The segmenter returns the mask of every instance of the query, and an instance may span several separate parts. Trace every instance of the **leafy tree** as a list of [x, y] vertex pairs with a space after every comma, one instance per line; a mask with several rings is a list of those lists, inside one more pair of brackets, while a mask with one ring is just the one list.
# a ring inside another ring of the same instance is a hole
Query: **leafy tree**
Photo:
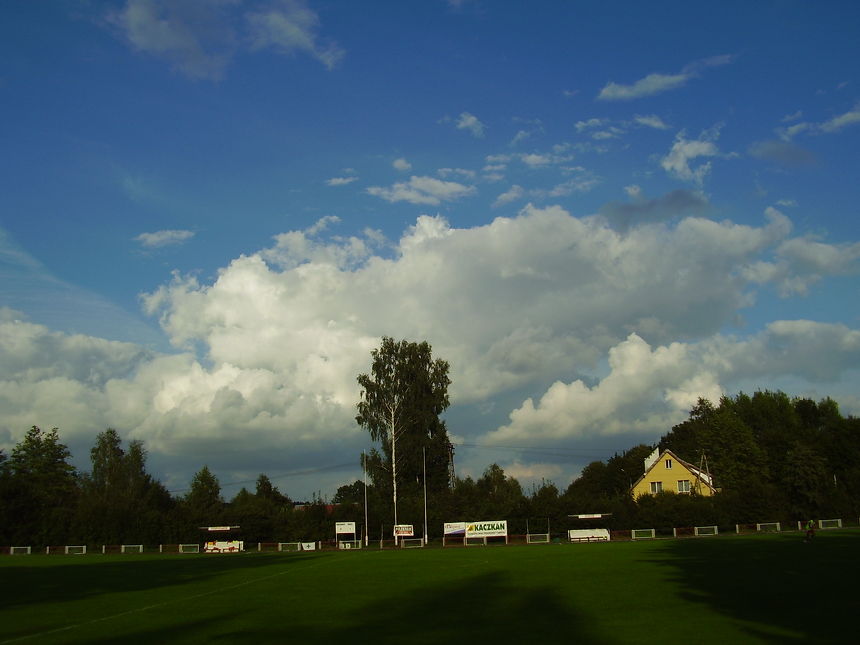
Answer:
[[229, 524], [240, 526], [243, 539], [249, 542], [265, 542], [272, 541], [274, 537], [274, 523], [277, 516], [275, 506], [270, 499], [251, 493], [244, 486], [230, 502], [224, 513]]
[[423, 470], [423, 457], [426, 453], [428, 490], [439, 490], [447, 487], [447, 452], [448, 438], [445, 423], [439, 417], [449, 405], [447, 390], [450, 380], [448, 376], [449, 364], [445, 361], [432, 358], [431, 346], [426, 342], [395, 341], [389, 337], [384, 337], [380, 347], [371, 351], [372, 365], [370, 374], [361, 374], [356, 378], [362, 389], [356, 419], [357, 423], [368, 430], [373, 440], [381, 442], [383, 455], [373, 450], [367, 459], [368, 469], [375, 485], [381, 484], [384, 471], [390, 474], [394, 522], [397, 523], [398, 484], [404, 483], [415, 494], [420, 488]]
[[0, 449], [0, 542], [8, 543], [9, 539], [9, 528], [11, 524], [11, 517], [10, 512], [12, 492], [8, 464], [8, 460], [4, 452]]
[[789, 496], [792, 511], [794, 515], [803, 518], [816, 517], [823, 508], [831, 486], [827, 476], [827, 462], [815, 449], [798, 443], [788, 454], [786, 458], [787, 464], [785, 486]]
[[[536, 519], [547, 518], [550, 524], [550, 528], [556, 528], [565, 526], [567, 512], [564, 507], [564, 502], [556, 485], [542, 479], [541, 486], [534, 488], [528, 502], [528, 517]], [[533, 532], [541, 532], [537, 530]]]
[[67, 537], [77, 494], [77, 472], [69, 462], [70, 452], [66, 445], [60, 442], [57, 427], [46, 433], [36, 426], [32, 426], [20, 443], [13, 450], [7, 464], [9, 481], [7, 514], [15, 519], [15, 526], [10, 532], [10, 537], [17, 541], [25, 540], [29, 543], [45, 544], [63, 542]]
[[654, 450], [654, 446], [640, 444], [625, 451], [621, 454], [616, 454], [607, 461], [607, 468], [605, 476], [605, 484], [607, 488], [604, 492], [609, 496], [628, 495], [635, 481], [644, 474], [644, 461]]
[[199, 527], [218, 524], [222, 520], [224, 503], [221, 493], [220, 484], [216, 476], [209, 469], [205, 464], [192, 478], [190, 488], [183, 500], [183, 507], [185, 518], [185, 535], [194, 535], [193, 531]]
[[662, 437], [658, 444], [660, 450], [671, 450], [682, 459], [691, 463], [698, 463], [701, 452], [708, 420], [713, 416], [715, 409], [712, 403], [706, 399], [700, 397], [697, 403], [690, 412], [688, 419], [675, 426], [666, 434]]
[[273, 485], [267, 475], [261, 473], [256, 481], [256, 496], [262, 499], [268, 500], [278, 505], [284, 505], [292, 503], [289, 497], [280, 492], [278, 488]]
[[515, 478], [505, 475], [504, 471], [499, 465], [494, 463], [485, 470], [481, 478], [477, 480], [476, 487], [482, 501], [481, 515], [498, 514], [498, 519], [512, 517], [522, 517], [526, 509], [525, 498], [521, 485]]
[[337, 504], [364, 504], [364, 482], [357, 480], [351, 484], [346, 484], [339, 487], [332, 499], [332, 503]]
[[574, 510], [584, 512], [590, 512], [586, 509], [591, 507], [594, 500], [605, 498], [608, 492], [612, 488], [610, 475], [607, 465], [602, 461], [594, 461], [585, 466], [578, 477], [570, 484], [565, 492], [565, 497]]
[[141, 441], [131, 441], [126, 451], [122, 447], [122, 440], [116, 430], [109, 428], [97, 436], [95, 444], [90, 452], [92, 467], [91, 472], [81, 478], [81, 494], [76, 523], [76, 534], [86, 541], [113, 544], [162, 539], [164, 516], [172, 504], [168, 492], [146, 472], [146, 452]]

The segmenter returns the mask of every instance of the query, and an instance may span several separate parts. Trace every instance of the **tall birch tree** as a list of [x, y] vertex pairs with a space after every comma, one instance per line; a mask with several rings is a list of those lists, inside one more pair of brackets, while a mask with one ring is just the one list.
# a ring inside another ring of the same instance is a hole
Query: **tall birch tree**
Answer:
[[422, 480], [422, 447], [428, 456], [428, 487], [432, 479], [438, 489], [440, 481], [447, 483], [447, 431], [444, 422], [439, 417], [449, 405], [447, 390], [450, 380], [448, 376], [449, 364], [441, 359], [433, 359], [431, 346], [426, 342], [395, 341], [389, 337], [383, 337], [380, 347], [371, 351], [372, 365], [370, 374], [361, 374], [356, 378], [362, 389], [356, 419], [357, 423], [368, 430], [373, 440], [381, 442], [384, 454], [384, 467], [390, 471], [395, 525], [397, 522], [398, 485], [405, 482], [417, 483]]

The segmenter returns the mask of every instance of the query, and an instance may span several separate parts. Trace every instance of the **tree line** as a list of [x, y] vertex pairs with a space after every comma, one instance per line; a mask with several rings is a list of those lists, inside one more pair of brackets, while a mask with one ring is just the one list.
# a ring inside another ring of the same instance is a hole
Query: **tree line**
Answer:
[[[526, 490], [497, 464], [489, 465], [480, 477], [450, 477], [448, 428], [440, 416], [448, 406], [448, 363], [432, 357], [430, 345], [386, 338], [372, 354], [372, 371], [357, 377], [362, 390], [356, 420], [380, 446], [360, 458], [368, 478], [339, 487], [330, 502], [321, 496], [298, 506], [261, 472], [252, 491], [243, 487], [231, 500], [224, 499], [218, 478], [205, 466], [195, 473], [185, 494], [173, 494], [147, 472], [145, 444], [136, 440], [124, 445], [119, 433], [109, 428], [98, 435], [90, 452], [90, 472], [76, 471], [56, 428], [46, 432], [34, 425], [7, 456], [0, 450], [0, 545], [119, 544], [165, 544], [202, 541], [204, 526], [239, 525], [241, 538], [251, 542], [283, 542], [333, 539], [335, 521], [354, 521], [364, 526], [372, 539], [390, 539], [394, 523], [413, 524], [419, 536], [423, 533], [425, 489], [429, 536], [438, 538], [444, 522], [507, 519], [510, 533], [543, 532], [547, 521], [553, 533], [572, 528], [569, 514], [611, 513], [607, 527], [617, 529], [718, 525], [828, 517], [857, 518], [860, 511], [860, 419], [842, 415], [833, 399], [812, 400], [769, 391], [725, 397], [714, 403], [701, 398], [686, 420], [672, 428], [654, 445], [637, 445], [604, 461], [593, 461], [563, 490], [547, 480]], [[666, 492], [633, 500], [629, 489], [644, 472], [644, 460], [655, 447], [672, 450], [678, 457], [697, 466], [706, 461], [719, 493], [711, 497]]]

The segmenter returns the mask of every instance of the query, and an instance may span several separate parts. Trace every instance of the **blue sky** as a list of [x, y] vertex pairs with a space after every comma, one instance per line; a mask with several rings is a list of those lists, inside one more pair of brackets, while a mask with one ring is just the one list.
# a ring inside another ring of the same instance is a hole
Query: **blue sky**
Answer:
[[477, 476], [493, 460], [527, 483], [545, 477], [564, 487], [586, 462], [658, 437], [685, 416], [695, 398], [777, 387], [801, 396], [833, 395], [846, 413], [860, 414], [857, 390], [860, 355], [858, 180], [860, 173], [860, 8], [853, 2], [698, 3], [418, 1], [414, 2], [130, 0], [126, 2], [11, 2], [0, 8], [0, 128], [0, 447], [8, 451], [32, 424], [58, 427], [83, 467], [95, 434], [108, 426], [146, 442], [153, 471], [177, 491], [204, 462], [226, 483], [244, 481], [265, 470], [293, 497], [326, 494], [359, 475], [356, 455], [371, 443], [354, 423], [355, 375], [369, 368], [369, 353], [383, 335], [428, 341], [453, 367], [449, 429], [459, 443], [457, 471]]

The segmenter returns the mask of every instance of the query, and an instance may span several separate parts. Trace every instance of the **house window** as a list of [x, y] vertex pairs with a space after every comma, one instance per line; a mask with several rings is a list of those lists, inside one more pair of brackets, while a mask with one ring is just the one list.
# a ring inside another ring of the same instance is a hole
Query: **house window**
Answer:
[[691, 482], [688, 480], [679, 480], [677, 483], [677, 489], [679, 493], [690, 493], [691, 489]]
[[668, 469], [672, 469], [672, 460], [670, 459], [666, 459], [665, 462], [665, 468]]
[[662, 492], [663, 488], [662, 486], [662, 482], [658, 481], [656, 482], [652, 482], [650, 483], [651, 491], [652, 494], [656, 494]]

